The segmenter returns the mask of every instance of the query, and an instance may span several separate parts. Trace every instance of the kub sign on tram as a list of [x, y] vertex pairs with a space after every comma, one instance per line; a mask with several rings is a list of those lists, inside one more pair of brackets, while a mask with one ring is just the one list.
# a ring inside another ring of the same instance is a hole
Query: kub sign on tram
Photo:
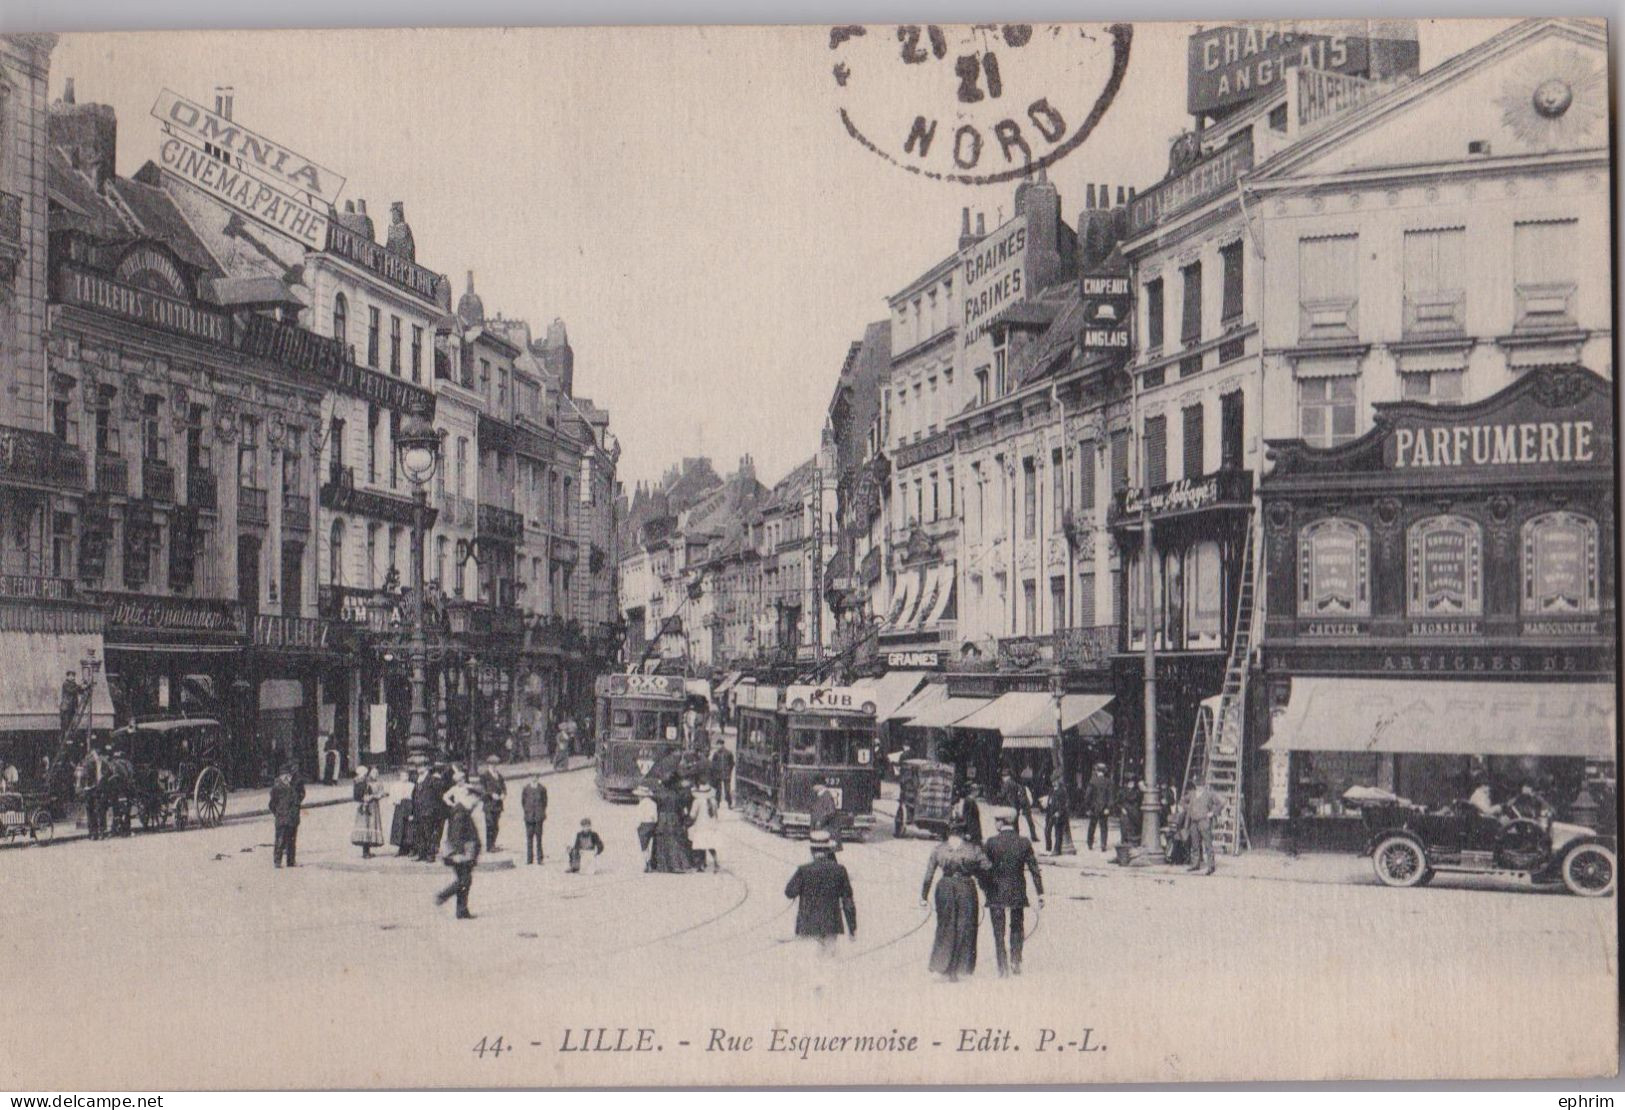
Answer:
[[786, 707], [795, 712], [840, 711], [872, 714], [876, 711], [877, 701], [874, 691], [867, 687], [817, 686], [812, 685], [792, 685], [787, 688], [785, 696]]

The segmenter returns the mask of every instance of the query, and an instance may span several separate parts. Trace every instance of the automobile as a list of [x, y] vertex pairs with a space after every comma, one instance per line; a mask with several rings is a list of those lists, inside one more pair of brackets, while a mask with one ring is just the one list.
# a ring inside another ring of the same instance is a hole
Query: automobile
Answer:
[[1425, 886], [1439, 871], [1523, 879], [1537, 885], [1561, 884], [1572, 894], [1589, 897], [1607, 896], [1616, 889], [1616, 838], [1600, 835], [1593, 828], [1554, 820], [1549, 813], [1540, 816], [1488, 815], [1463, 799], [1434, 810], [1401, 802], [1365, 807], [1364, 818], [1370, 835], [1367, 848], [1378, 880], [1389, 887]]

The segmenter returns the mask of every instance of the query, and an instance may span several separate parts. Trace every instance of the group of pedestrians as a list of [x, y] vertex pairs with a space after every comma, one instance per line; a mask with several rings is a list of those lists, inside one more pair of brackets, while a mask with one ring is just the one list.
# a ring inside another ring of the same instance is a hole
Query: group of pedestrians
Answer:
[[[1018, 810], [997, 815], [998, 832], [984, 842], [975, 837], [965, 815], [968, 810], [979, 821], [974, 799], [967, 795], [946, 840], [932, 849], [921, 890], [921, 906], [933, 904], [937, 923], [928, 969], [952, 982], [975, 972], [980, 924], [980, 894], [985, 896], [994, 933], [995, 953], [1000, 977], [1021, 974], [1029, 895], [1027, 885], [1029, 876], [1040, 907], [1044, 904], [1043, 880], [1032, 841], [1017, 830]], [[840, 846], [827, 830], [815, 828], [810, 832], [811, 861], [799, 867], [786, 886], [785, 897], [797, 902], [796, 935], [818, 942], [820, 954], [831, 955], [841, 935], [856, 939], [857, 915], [850, 874], [836, 858]]]
[[634, 791], [638, 808], [638, 838], [646, 872], [685, 873], [709, 870], [720, 875], [719, 838], [720, 809], [716, 792], [708, 781], [680, 777], [670, 781], [637, 786]]

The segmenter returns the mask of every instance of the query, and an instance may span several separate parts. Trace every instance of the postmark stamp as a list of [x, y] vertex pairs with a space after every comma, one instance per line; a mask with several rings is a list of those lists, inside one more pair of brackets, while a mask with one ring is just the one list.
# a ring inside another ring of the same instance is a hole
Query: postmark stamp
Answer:
[[899, 168], [935, 179], [970, 184], [990, 184], [1013, 180], [1054, 163], [1082, 145], [1111, 107], [1128, 69], [1134, 29], [1128, 25], [986, 24], [966, 25], [841, 26], [832, 28], [828, 40], [840, 122], [852, 140]]

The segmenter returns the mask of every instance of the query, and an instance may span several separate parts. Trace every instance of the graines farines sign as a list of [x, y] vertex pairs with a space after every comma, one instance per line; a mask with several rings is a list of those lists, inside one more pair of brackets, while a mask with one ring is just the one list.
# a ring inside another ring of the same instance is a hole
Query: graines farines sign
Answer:
[[1026, 295], [1025, 269], [1027, 240], [1026, 218], [1022, 216], [1008, 221], [961, 255], [960, 263], [963, 303], [961, 345], [968, 347], [984, 334], [988, 324], [999, 311]]

